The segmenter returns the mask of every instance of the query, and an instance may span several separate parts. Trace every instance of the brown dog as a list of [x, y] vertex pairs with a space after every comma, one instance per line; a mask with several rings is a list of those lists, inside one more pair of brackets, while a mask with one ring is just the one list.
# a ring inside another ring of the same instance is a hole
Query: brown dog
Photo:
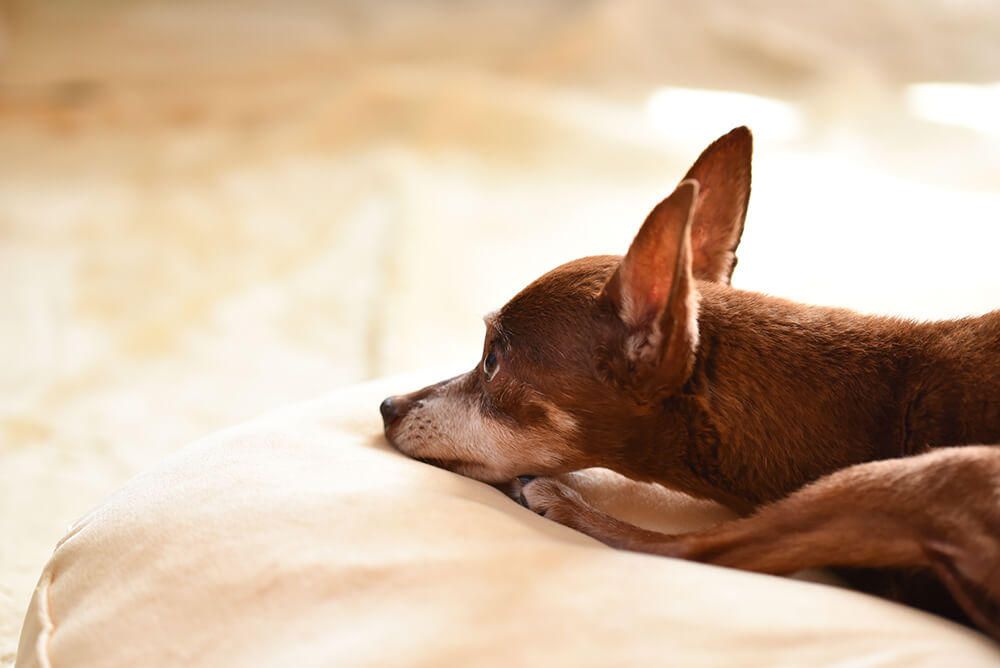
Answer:
[[[880, 574], [869, 587], [896, 598], [946, 613], [952, 598], [973, 623], [1000, 640], [1000, 448], [951, 446], [1000, 443], [1000, 310], [977, 318], [928, 323], [862, 315], [842, 309], [803, 305], [729, 286], [750, 192], [751, 134], [739, 127], [707, 148], [674, 192], [652, 210], [625, 256], [590, 257], [570, 262], [541, 277], [486, 320], [487, 331], [481, 364], [471, 372], [411, 394], [388, 398], [381, 406], [387, 438], [407, 455], [493, 484], [513, 482], [514, 496], [536, 511], [616, 547], [771, 573], [786, 573], [808, 567], [897, 568], [933, 576], [906, 579], [906, 590], [888, 591]], [[587, 467], [605, 467], [636, 480], [652, 482], [722, 503], [747, 517], [698, 533], [670, 536], [642, 530], [598, 512], [554, 476]], [[916, 583], [932, 579], [945, 586], [926, 590]]]

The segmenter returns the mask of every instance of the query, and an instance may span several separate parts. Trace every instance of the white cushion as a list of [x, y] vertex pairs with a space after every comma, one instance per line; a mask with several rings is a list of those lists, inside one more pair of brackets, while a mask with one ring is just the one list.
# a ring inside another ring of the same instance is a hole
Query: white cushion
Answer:
[[[408, 459], [395, 452], [381, 436], [378, 402], [387, 394], [414, 389], [424, 378], [367, 384], [273, 413], [193, 444], [126, 485], [78, 522], [59, 544], [41, 576], [23, 627], [16, 666], [382, 666], [835, 665], [842, 666], [997, 665], [1000, 650], [980, 635], [931, 616], [844, 589], [616, 551], [530, 513], [490, 487]], [[586, 493], [621, 514], [651, 526], [688, 528], [716, 521], [727, 514], [718, 508], [597, 471], [581, 481]]]

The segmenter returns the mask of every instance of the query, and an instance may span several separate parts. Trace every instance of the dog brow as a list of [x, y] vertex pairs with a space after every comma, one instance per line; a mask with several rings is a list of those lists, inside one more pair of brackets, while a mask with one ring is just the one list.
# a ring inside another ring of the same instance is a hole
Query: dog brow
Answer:
[[484, 323], [489, 327], [497, 327], [499, 319], [499, 310], [495, 310], [484, 315], [483, 318]]
[[503, 327], [501, 319], [501, 310], [495, 310], [483, 316], [483, 320], [489, 330], [492, 330], [496, 338], [503, 342], [506, 342], [508, 337]]

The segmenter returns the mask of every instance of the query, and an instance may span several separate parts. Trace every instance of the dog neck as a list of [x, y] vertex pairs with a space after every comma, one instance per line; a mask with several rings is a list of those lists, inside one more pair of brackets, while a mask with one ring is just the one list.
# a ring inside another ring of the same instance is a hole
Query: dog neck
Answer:
[[[780, 497], [825, 474], [856, 463], [917, 453], [935, 447], [1000, 441], [1000, 310], [977, 318], [929, 323], [858, 314], [845, 309], [810, 306], [703, 282], [695, 369], [683, 392], [665, 400], [661, 413], [642, 428], [669, 435], [670, 448], [658, 438], [647, 441], [646, 452], [621, 453], [619, 471], [631, 477], [656, 481], [701, 497], [710, 497], [742, 512]], [[669, 480], [650, 475], [651, 471], [669, 471]]]

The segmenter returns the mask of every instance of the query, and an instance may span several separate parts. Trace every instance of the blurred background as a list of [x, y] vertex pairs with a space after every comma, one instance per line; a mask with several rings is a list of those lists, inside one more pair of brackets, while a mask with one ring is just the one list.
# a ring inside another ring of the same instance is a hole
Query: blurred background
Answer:
[[471, 367], [479, 357], [483, 315], [551, 266], [588, 253], [623, 253], [648, 210], [671, 189], [705, 145], [737, 124], [755, 131], [754, 190], [734, 284], [803, 300], [924, 318], [981, 313], [1000, 305], [1000, 38], [1000, 5], [992, 0], [871, 0], [855, 3], [798, 0], [686, 2], [679, 0], [414, 1], [312, 0], [3, 0], [0, 19], [0, 665], [12, 663], [23, 612], [43, 562], [68, 524], [131, 475], [194, 438], [275, 406], [369, 378], [437, 366]]

